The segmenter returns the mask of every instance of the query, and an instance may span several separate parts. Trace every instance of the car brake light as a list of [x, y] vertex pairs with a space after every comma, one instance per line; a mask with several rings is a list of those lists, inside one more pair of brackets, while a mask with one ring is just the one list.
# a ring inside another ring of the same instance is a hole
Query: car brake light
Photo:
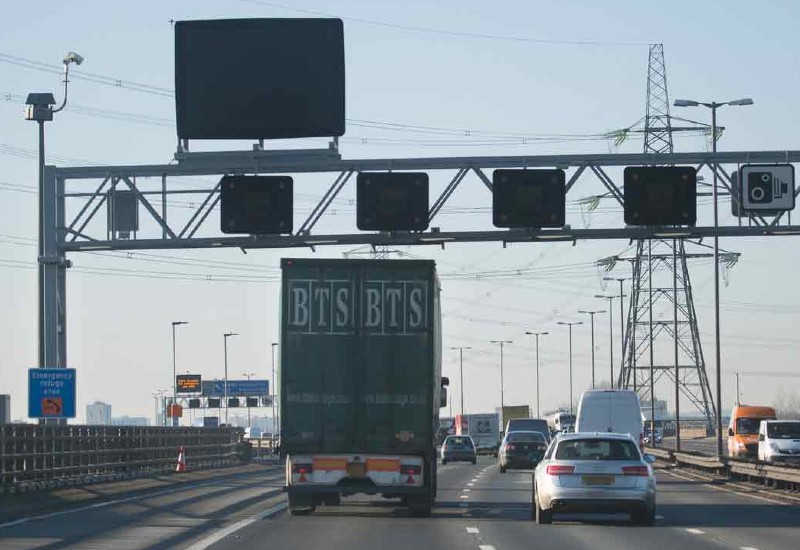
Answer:
[[292, 472], [295, 474], [309, 474], [313, 473], [313, 464], [292, 464]]
[[554, 465], [548, 465], [546, 469], [547, 475], [566, 475], [574, 473], [574, 466]]
[[622, 471], [624, 475], [633, 476], [649, 476], [649, 468], [646, 466], [623, 466]]
[[400, 474], [407, 475], [420, 475], [422, 469], [420, 465], [400, 465]]

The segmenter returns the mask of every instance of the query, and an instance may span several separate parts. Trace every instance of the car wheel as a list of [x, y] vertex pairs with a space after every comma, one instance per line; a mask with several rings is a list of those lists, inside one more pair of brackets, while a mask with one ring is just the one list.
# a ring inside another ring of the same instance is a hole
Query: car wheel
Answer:
[[477, 459], [473, 459], [472, 458], [471, 462], [474, 466], [477, 462]]
[[534, 500], [533, 504], [535, 511], [535, 517], [536, 523], [541, 525], [548, 524], [552, 523], [552, 510], [543, 510], [539, 505], [538, 497], [534, 489]]
[[505, 467], [501, 465], [500, 464], [499, 469], [500, 473], [502, 474], [506, 473], [506, 467]]
[[644, 506], [642, 509], [632, 514], [632, 520], [634, 524], [644, 526], [651, 526], [655, 524], [656, 515], [655, 506], [650, 507]]
[[447, 464], [447, 460], [443, 458], [441, 462], [443, 464], [441, 465], [445, 465]]

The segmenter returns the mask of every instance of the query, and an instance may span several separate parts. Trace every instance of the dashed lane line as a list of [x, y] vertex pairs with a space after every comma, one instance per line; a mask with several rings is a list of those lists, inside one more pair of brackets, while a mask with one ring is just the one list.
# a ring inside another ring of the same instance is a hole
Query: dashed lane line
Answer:
[[706, 534], [704, 533], [706, 532], [696, 528], [686, 528], [685, 530], [690, 533], [699, 535]]
[[461, 499], [467, 499], [470, 497], [467, 495], [463, 495], [463, 494], [458, 497]]
[[287, 508], [289, 503], [283, 502], [249, 518], [237, 522], [225, 528], [218, 530], [209, 536], [204, 538], [187, 548], [187, 550], [204, 550], [228, 536], [256, 522], [273, 516]]
[[482, 550], [495, 550], [495, 547], [491, 545], [479, 545], [479, 549]]
[[473, 534], [477, 534], [479, 533], [479, 529], [475, 527], [466, 527], [467, 534], [468, 533]]

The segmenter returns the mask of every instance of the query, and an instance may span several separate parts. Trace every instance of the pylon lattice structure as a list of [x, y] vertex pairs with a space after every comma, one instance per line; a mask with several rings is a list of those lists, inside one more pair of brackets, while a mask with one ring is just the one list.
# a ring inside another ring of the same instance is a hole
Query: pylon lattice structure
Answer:
[[[715, 417], [715, 408], [706, 371], [706, 365], [698, 329], [687, 259], [714, 257], [706, 251], [687, 254], [684, 239], [637, 241], [635, 257], [614, 259], [630, 261], [632, 269], [632, 281], [623, 348], [624, 350], [617, 387], [635, 389], [643, 403], [644, 416], [650, 417], [650, 407], [645, 404], [659, 398], [659, 389], [664, 400], [675, 395], [674, 384], [677, 376], [681, 396], [710, 424]], [[647, 90], [647, 104], [644, 137], [644, 153], [673, 153], [672, 126], [669, 111], [669, 102], [663, 44], [652, 44], [649, 51]], [[727, 254], [725, 258], [731, 266], [738, 258], [738, 254]], [[658, 383], [665, 377], [671, 381], [669, 391]]]

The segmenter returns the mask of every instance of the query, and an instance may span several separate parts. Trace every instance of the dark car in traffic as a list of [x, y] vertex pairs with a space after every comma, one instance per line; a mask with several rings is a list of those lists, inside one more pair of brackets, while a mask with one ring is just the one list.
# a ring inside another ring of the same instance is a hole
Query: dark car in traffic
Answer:
[[441, 460], [442, 464], [447, 464], [448, 462], [463, 461], [471, 462], [473, 464], [477, 463], [477, 453], [475, 444], [470, 436], [460, 436], [450, 435], [444, 441], [441, 450]]
[[533, 469], [541, 460], [547, 447], [548, 443], [545, 435], [537, 431], [515, 431], [506, 434], [500, 446], [498, 457], [499, 468], [501, 473], [505, 473], [507, 469]]

